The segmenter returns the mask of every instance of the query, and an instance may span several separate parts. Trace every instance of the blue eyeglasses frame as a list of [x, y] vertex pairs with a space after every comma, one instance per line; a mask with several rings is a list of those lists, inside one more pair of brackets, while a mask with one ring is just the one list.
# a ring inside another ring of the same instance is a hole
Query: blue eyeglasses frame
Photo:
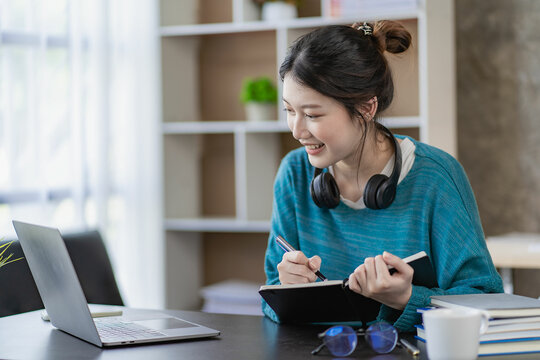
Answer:
[[335, 356], [344, 357], [350, 355], [355, 350], [358, 343], [358, 335], [364, 335], [367, 342], [376, 353], [383, 354], [391, 352], [397, 345], [399, 337], [397, 330], [392, 325], [385, 322], [376, 322], [369, 326], [366, 330], [362, 329], [355, 330], [351, 327], [346, 325], [341, 325], [333, 326], [317, 336], [322, 339], [323, 343], [311, 352], [313, 356], [321, 351], [326, 346], [331, 354]]

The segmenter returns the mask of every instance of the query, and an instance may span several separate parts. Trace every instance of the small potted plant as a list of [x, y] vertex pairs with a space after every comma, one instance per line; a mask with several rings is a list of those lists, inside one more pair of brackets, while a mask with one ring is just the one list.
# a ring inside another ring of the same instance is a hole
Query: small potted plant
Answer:
[[262, 12], [261, 16], [263, 21], [279, 21], [283, 20], [296, 18], [298, 15], [297, 8], [300, 0], [252, 0], [255, 2], [262, 5]]
[[277, 114], [276, 110], [277, 100], [277, 88], [268, 77], [260, 77], [256, 78], [245, 78], [240, 96], [241, 102], [245, 105], [247, 121], [277, 120]]

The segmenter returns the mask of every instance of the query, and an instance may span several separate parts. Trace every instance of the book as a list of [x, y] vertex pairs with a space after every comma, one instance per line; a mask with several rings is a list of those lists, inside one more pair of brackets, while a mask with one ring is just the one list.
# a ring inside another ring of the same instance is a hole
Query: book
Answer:
[[[540, 336], [540, 316], [535, 316], [531, 317], [525, 317], [503, 318], [490, 318], [488, 323], [488, 327], [485, 334], [497, 333], [501, 333], [516, 332], [538, 330], [539, 332], [539, 338]], [[418, 308], [417, 311], [418, 313], [422, 314], [433, 309], [438, 309], [435, 307], [429, 307], [425, 308]], [[415, 325], [415, 327], [423, 329], [423, 325]]]
[[[502, 318], [489, 318], [488, 328], [485, 333], [499, 333], [521, 331], [536, 330], [540, 330], [540, 316], [534, 316], [530, 317], [524, 317]], [[422, 314], [433, 309], [437, 309], [437, 307], [428, 307], [424, 308], [418, 308], [417, 311], [418, 313]], [[423, 325], [414, 325], [417, 327], [423, 327]]]
[[[479, 345], [478, 354], [479, 356], [524, 354], [540, 352], [540, 336], [535, 338], [525, 338], [501, 340], [485, 341], [481, 341]], [[425, 338], [416, 335], [415, 338], [425, 343], [426, 342]]]
[[487, 311], [491, 318], [504, 318], [523, 317], [540, 316], [540, 300], [533, 298], [511, 294], [501, 293], [496, 293], [492, 294], [477, 294], [455, 295], [431, 296], [431, 305], [448, 308], [472, 308]]
[[[375, 320], [379, 312], [381, 304], [373, 299], [365, 297], [348, 289], [348, 279], [343, 280], [332, 280], [303, 284], [269, 285], [261, 286], [259, 293], [278, 316], [281, 322], [308, 323], [325, 322], [361, 321], [365, 323]], [[438, 287], [436, 275], [428, 256], [422, 251], [403, 259], [414, 269], [413, 284], [430, 288]], [[389, 268], [390, 273], [394, 273], [395, 269]]]
[[490, 319], [489, 322], [490, 326], [497, 325], [515, 324], [522, 323], [534, 323], [532, 322], [540, 323], [540, 316], [534, 316], [530, 317], [522, 317], [506, 318], [502, 318]]
[[261, 298], [258, 293], [260, 285], [257, 283], [253, 283], [240, 280], [230, 279], [201, 288], [200, 293], [203, 299], [203, 305], [201, 310], [204, 312], [232, 314], [257, 315], [263, 316], [261, 305]]
[[486, 333], [500, 333], [520, 331], [531, 330], [540, 330], [540, 322], [521, 322], [498, 325], [494, 324], [490, 320], [489, 326]]
[[[480, 343], [485, 343], [489, 342], [506, 340], [519, 339], [540, 339], [540, 327], [536, 327], [529, 330], [521, 331], [515, 331], [493, 332], [487, 332], [481, 335], [480, 336]], [[421, 325], [415, 325], [418, 337], [424, 339], [426, 338], [425, 333], [425, 328]]]
[[538, 339], [519, 339], [515, 341], [505, 341], [495, 342], [481, 343], [479, 346], [478, 356], [499, 355], [526, 354], [540, 352], [540, 338]]

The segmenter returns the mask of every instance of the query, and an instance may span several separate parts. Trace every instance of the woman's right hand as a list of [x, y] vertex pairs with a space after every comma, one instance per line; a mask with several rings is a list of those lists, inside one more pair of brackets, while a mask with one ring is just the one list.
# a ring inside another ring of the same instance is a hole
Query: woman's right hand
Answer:
[[317, 278], [315, 271], [319, 270], [321, 265], [321, 258], [316, 255], [308, 259], [301, 251], [294, 251], [290, 252], [286, 252], [283, 256], [282, 261], [276, 266], [279, 273], [279, 279], [281, 284], [293, 284], [315, 282]]

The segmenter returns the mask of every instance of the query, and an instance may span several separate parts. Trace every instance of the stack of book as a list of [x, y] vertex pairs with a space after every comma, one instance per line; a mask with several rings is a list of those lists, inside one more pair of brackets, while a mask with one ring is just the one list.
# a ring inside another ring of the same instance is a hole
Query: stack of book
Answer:
[[[434, 308], [438, 307], [445, 308], [472, 308], [487, 311], [490, 317], [487, 332], [480, 336], [479, 356], [492, 355], [503, 355], [540, 352], [540, 300], [533, 298], [509, 294], [471, 294], [467, 295], [458, 295], [436, 296], [431, 297], [431, 304]], [[425, 343], [425, 331], [423, 325], [417, 325], [417, 338]], [[417, 310], [420, 312], [429, 311], [429, 308]]]
[[201, 289], [200, 293], [204, 301], [202, 309], [203, 312], [232, 314], [253, 315], [263, 315], [261, 307], [261, 300], [258, 292], [260, 284], [237, 280], [228, 280], [222, 282], [207, 286]]

